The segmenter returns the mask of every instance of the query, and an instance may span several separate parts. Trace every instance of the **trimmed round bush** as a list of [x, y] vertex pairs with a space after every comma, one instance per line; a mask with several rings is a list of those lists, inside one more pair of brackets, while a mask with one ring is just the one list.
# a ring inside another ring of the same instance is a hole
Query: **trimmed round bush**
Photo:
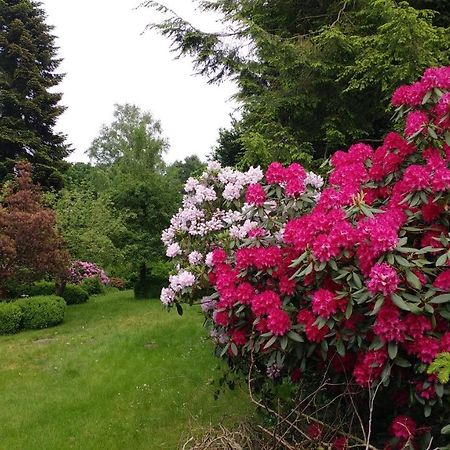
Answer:
[[101, 282], [98, 276], [94, 277], [87, 278], [82, 282], [81, 287], [90, 295], [101, 294], [105, 292], [104, 286]]
[[20, 329], [23, 315], [20, 306], [14, 303], [10, 303], [2, 302], [0, 305], [0, 334], [14, 334]]
[[48, 296], [55, 295], [56, 287], [54, 282], [44, 281], [40, 281], [30, 284], [24, 284], [10, 283], [6, 285], [6, 289], [10, 298], [20, 298], [24, 296], [32, 297], [33, 296]]
[[39, 329], [54, 326], [62, 322], [64, 318], [65, 308], [66, 304], [62, 298], [57, 296], [37, 296], [18, 300], [12, 304], [20, 307], [22, 314], [22, 325], [24, 329]]
[[89, 294], [83, 287], [73, 284], [67, 284], [62, 295], [67, 305], [78, 304], [86, 303], [89, 298]]
[[25, 293], [27, 295], [31, 297], [34, 296], [50, 296], [55, 295], [56, 289], [55, 283], [54, 282], [44, 281], [39, 281], [28, 287], [28, 288]]

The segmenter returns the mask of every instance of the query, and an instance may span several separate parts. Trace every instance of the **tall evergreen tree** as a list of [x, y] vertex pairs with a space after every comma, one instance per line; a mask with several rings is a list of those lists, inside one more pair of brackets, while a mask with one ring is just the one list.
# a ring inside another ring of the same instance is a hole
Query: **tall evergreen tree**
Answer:
[[63, 182], [62, 173], [66, 166], [64, 159], [71, 151], [65, 143], [65, 136], [53, 130], [57, 119], [64, 109], [59, 103], [63, 95], [50, 91], [62, 80], [62, 75], [55, 72], [62, 61], [56, 57], [55, 37], [51, 34], [53, 27], [46, 24], [46, 15], [40, 3], [29, 0], [0, 0], [0, 179], [11, 174], [16, 161], [27, 159], [33, 166], [34, 180], [39, 182], [42, 186], [60, 188]]
[[144, 3], [166, 15], [166, 19], [152, 26], [172, 41], [174, 50], [193, 59], [195, 69], [214, 83], [227, 79], [235, 80], [238, 89], [236, 97], [241, 103], [241, 117], [228, 132], [222, 131], [214, 156], [223, 161], [237, 161], [239, 165], [267, 164], [274, 159], [285, 162], [296, 160], [309, 165], [316, 165], [331, 153], [356, 141], [365, 141], [376, 145], [388, 131], [391, 114], [389, 99], [395, 86], [415, 80], [426, 67], [450, 64], [449, 0], [406, 0], [197, 0], [200, 11], [218, 13], [222, 18], [223, 28], [217, 32], [203, 31], [160, 3], [151, 0]]

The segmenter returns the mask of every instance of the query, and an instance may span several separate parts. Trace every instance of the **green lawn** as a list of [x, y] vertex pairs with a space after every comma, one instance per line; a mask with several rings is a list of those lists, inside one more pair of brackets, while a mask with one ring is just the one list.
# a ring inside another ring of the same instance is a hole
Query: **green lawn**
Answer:
[[212, 345], [206, 341], [200, 314], [196, 309], [187, 310], [182, 318], [174, 312], [168, 313], [162, 309], [158, 301], [135, 301], [131, 292], [92, 297], [87, 304], [70, 306], [66, 310], [65, 322], [57, 327], [44, 330], [22, 332], [13, 336], [0, 336], [0, 450], [34, 450], [93, 449], [97, 450], [174, 449], [180, 448], [186, 437], [200, 432], [211, 424], [237, 422], [251, 414], [252, 409], [244, 391], [227, 391], [216, 402], [213, 398], [214, 389], [208, 382], [217, 375], [217, 361], [212, 355]]

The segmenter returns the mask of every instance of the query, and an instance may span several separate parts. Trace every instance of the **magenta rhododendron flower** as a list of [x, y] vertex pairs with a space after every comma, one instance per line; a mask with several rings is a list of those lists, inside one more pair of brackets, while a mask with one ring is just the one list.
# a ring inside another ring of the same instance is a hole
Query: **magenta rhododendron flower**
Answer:
[[433, 285], [439, 289], [445, 291], [450, 291], [450, 270], [447, 270], [438, 275], [438, 276], [434, 282]]
[[338, 309], [338, 303], [335, 297], [336, 297], [334, 293], [326, 289], [321, 289], [313, 293], [312, 300], [312, 311], [317, 315], [325, 319], [329, 319], [332, 315], [336, 313]]
[[274, 335], [281, 336], [285, 335], [289, 331], [291, 327], [291, 321], [289, 315], [284, 311], [276, 308], [271, 310], [268, 316], [267, 323], [267, 327]]
[[408, 137], [420, 132], [423, 132], [428, 124], [428, 120], [429, 120], [428, 116], [425, 112], [419, 111], [411, 111], [408, 115], [406, 120], [405, 133]]
[[401, 439], [408, 440], [414, 437], [416, 433], [416, 425], [415, 421], [411, 418], [407, 416], [397, 416], [392, 422], [390, 426], [390, 431], [392, 435], [396, 437]]
[[369, 279], [367, 283], [367, 287], [372, 294], [381, 293], [386, 296], [390, 295], [396, 291], [400, 282], [398, 275], [395, 269], [391, 266], [385, 263], [380, 264], [375, 264], [372, 268], [370, 272]]
[[246, 193], [245, 199], [247, 203], [258, 206], [262, 206], [264, 203], [266, 199], [266, 195], [262, 185], [257, 183], [258, 184], [252, 184], [248, 186]]
[[353, 373], [355, 380], [360, 386], [365, 387], [371, 384], [374, 380], [378, 379], [382, 372], [388, 357], [386, 350], [382, 349], [377, 351], [371, 350], [360, 356], [355, 366]]

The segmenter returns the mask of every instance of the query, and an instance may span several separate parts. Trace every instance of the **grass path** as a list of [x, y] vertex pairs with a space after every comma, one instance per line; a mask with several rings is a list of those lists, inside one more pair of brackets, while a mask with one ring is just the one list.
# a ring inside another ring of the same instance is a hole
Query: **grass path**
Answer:
[[202, 320], [197, 311], [188, 309], [182, 319], [174, 312], [166, 313], [157, 301], [135, 301], [129, 291], [92, 297], [87, 304], [68, 307], [64, 324], [45, 330], [23, 332], [17, 335], [0, 337], [0, 450], [62, 450], [67, 449], [100, 450], [177, 449], [186, 437], [199, 432], [210, 424], [239, 421], [250, 414], [251, 408], [244, 392], [228, 391], [217, 400], [213, 399], [213, 387], [208, 383], [217, 373], [211, 345], [204, 340], [205, 333], [201, 326]]

